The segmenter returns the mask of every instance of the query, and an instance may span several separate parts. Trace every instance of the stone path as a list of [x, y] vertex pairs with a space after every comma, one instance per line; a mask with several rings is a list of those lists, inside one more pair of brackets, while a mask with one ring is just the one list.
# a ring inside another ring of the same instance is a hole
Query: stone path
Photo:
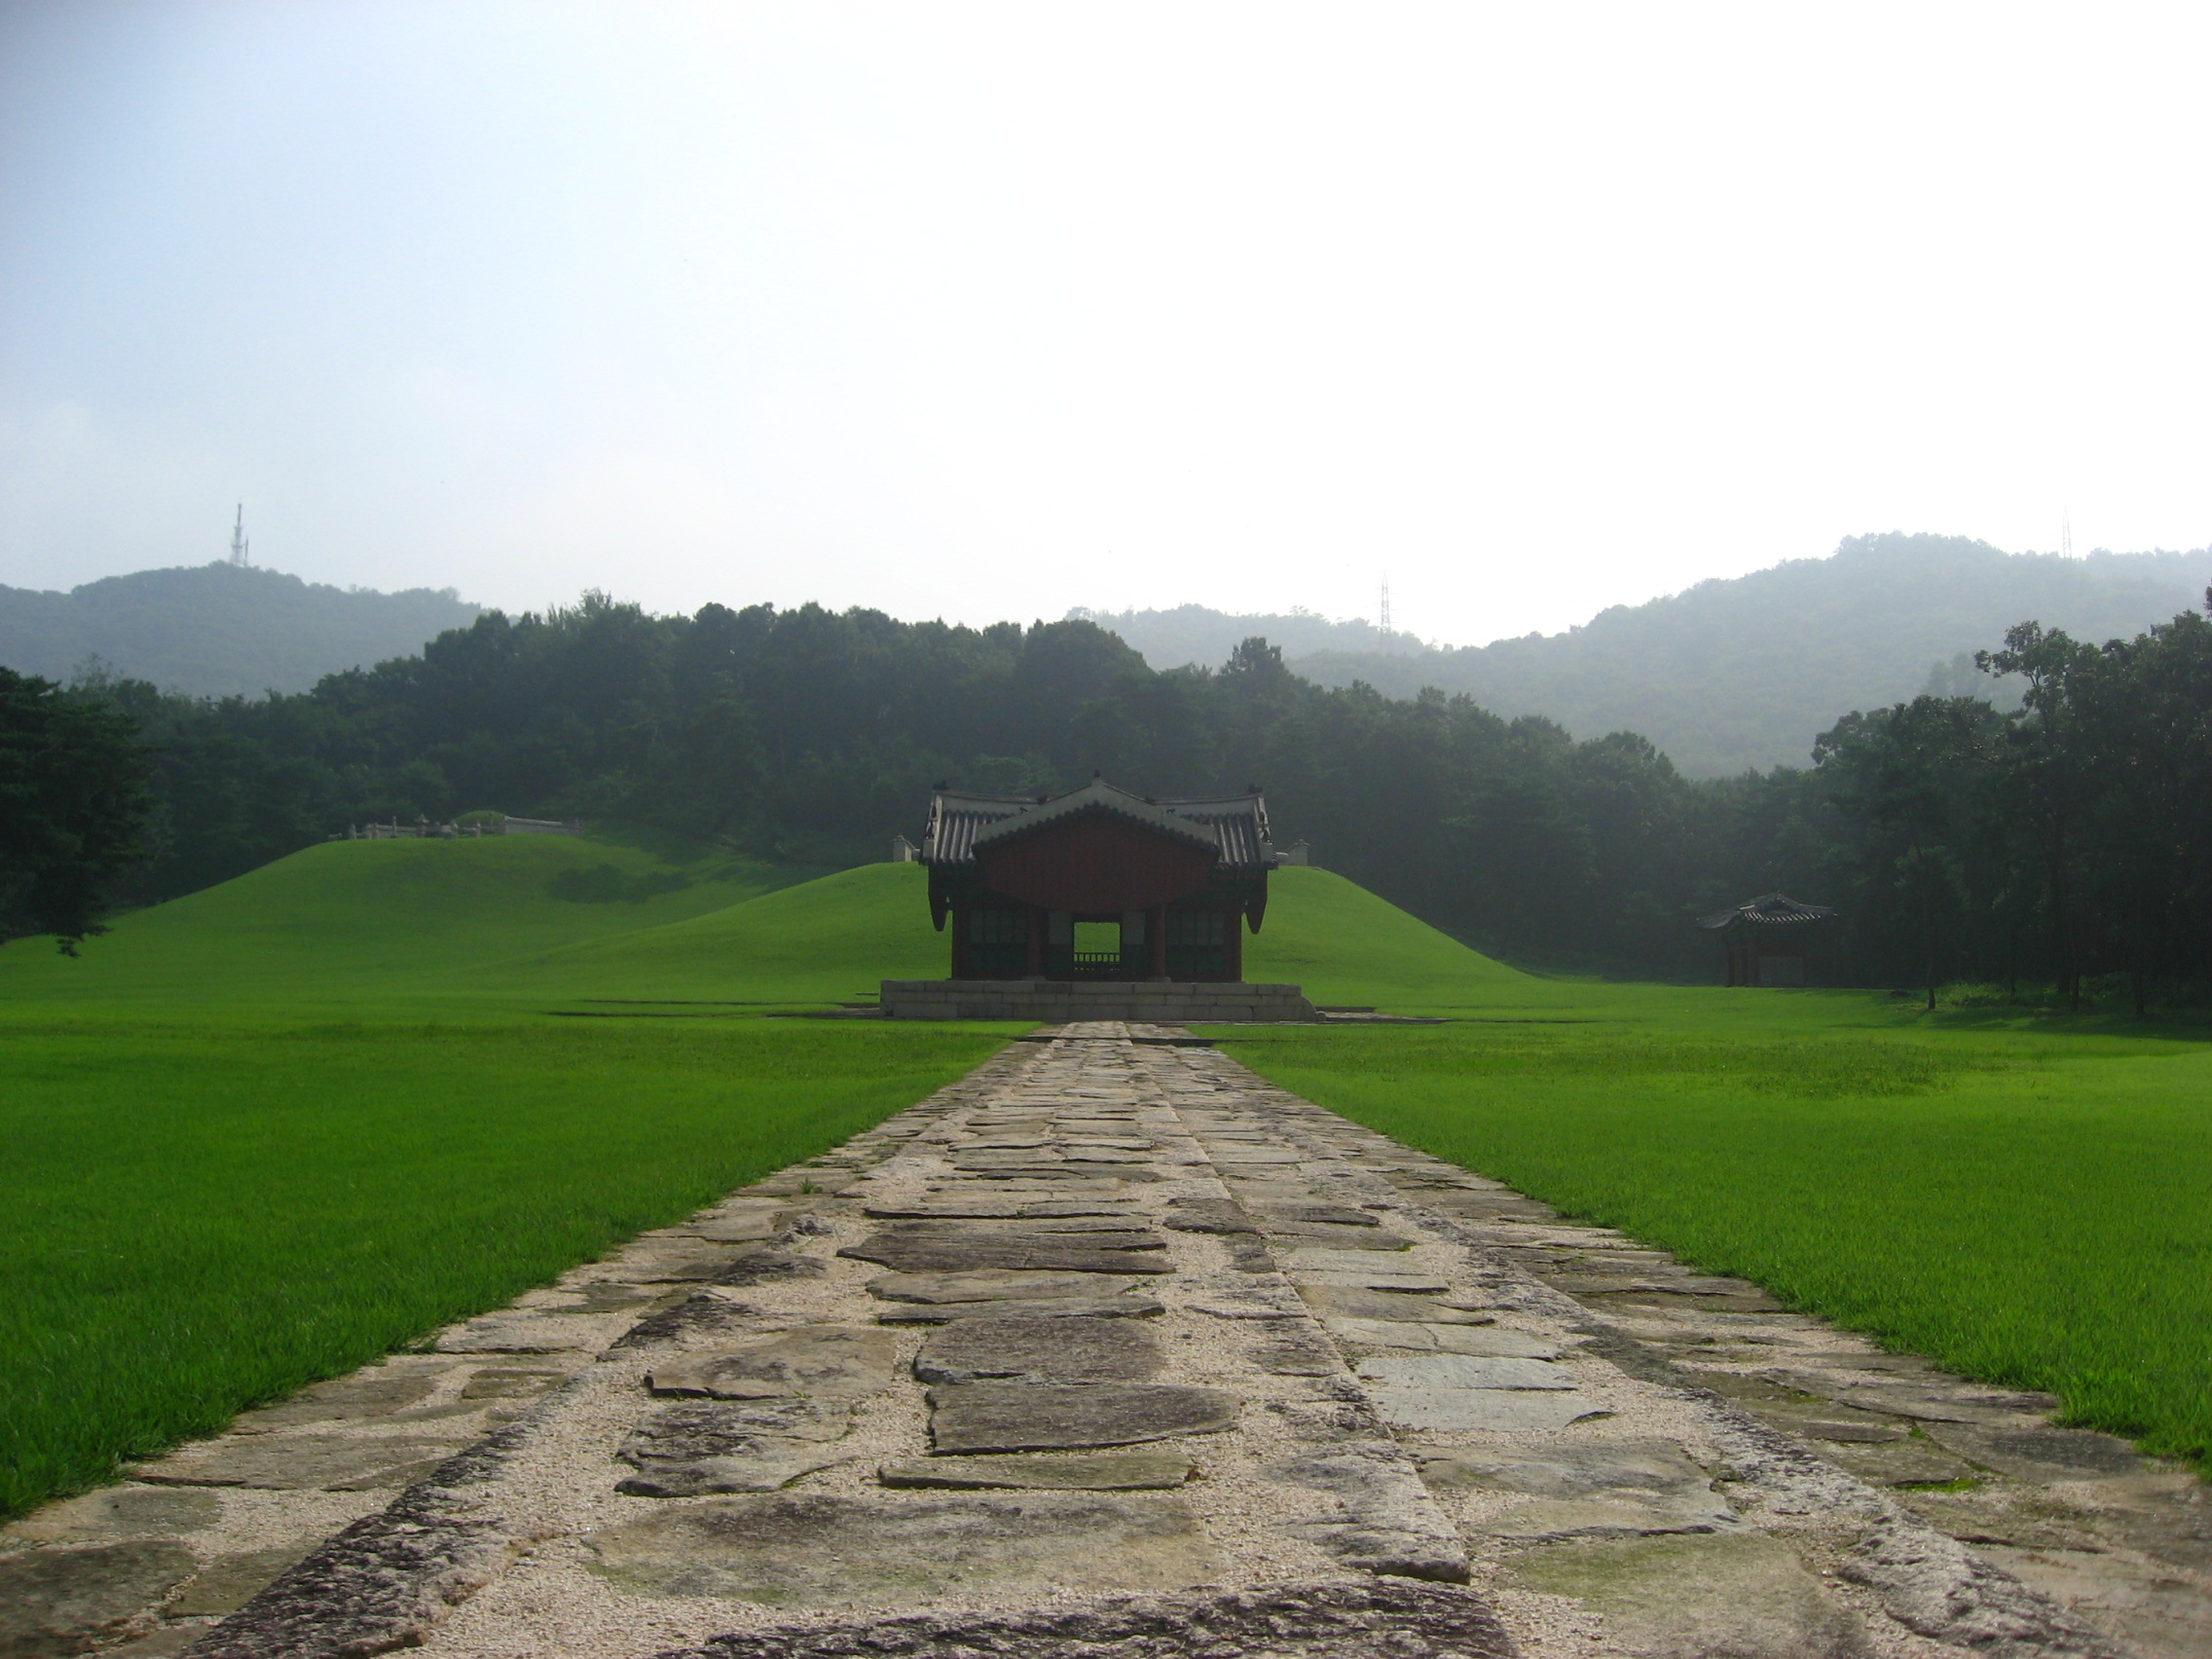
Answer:
[[1710, 1278], [1324, 1113], [1171, 1031], [1098, 1024], [1040, 1034], [871, 1132], [387, 1363], [304, 1392], [106, 1491], [42, 1510], [0, 1539], [0, 1656], [72, 1652], [288, 1659], [423, 1646], [430, 1659], [889, 1654], [1580, 1656], [2174, 1656], [2212, 1653], [2212, 1532], [2196, 1483], [2104, 1437], [2049, 1427], [2050, 1400], [1973, 1386], [1772, 1307], [1752, 1286]]

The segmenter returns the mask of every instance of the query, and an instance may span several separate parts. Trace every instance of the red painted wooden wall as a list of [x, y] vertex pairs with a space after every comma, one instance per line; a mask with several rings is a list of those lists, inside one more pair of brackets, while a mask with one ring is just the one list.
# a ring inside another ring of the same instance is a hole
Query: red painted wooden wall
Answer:
[[1079, 913], [1112, 913], [1147, 909], [1196, 893], [1204, 888], [1219, 853], [1155, 831], [1129, 821], [1098, 814], [1071, 817], [1030, 833], [977, 848], [976, 855], [986, 886], [999, 893], [1045, 908]]

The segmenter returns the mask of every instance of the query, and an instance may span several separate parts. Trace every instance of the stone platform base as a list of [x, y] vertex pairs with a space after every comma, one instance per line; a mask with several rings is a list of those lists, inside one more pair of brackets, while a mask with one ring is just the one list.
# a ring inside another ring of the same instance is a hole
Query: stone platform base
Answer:
[[1221, 1021], [1320, 1021], [1321, 1015], [1298, 985], [1229, 982], [983, 980], [886, 980], [881, 982], [881, 1003], [885, 1018], [1027, 1020], [1054, 1023], [1108, 1020], [1177, 1024]]

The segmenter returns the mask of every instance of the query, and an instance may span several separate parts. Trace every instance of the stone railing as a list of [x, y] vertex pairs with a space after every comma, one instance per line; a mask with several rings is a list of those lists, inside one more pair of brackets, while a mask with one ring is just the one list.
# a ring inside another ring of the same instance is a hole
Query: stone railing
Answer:
[[581, 821], [547, 821], [501, 816], [497, 822], [453, 823], [437, 824], [420, 817], [411, 825], [394, 820], [381, 824], [349, 825], [346, 831], [328, 837], [333, 840], [424, 838], [474, 838], [486, 835], [539, 834], [581, 835]]

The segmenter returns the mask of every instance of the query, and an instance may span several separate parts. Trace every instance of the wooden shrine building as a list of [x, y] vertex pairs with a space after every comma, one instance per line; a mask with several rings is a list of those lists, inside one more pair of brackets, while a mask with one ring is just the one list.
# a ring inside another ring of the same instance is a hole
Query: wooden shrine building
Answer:
[[1006, 797], [937, 789], [920, 852], [936, 927], [950, 931], [952, 980], [1241, 981], [1243, 927], [1258, 933], [1266, 911], [1268, 872], [1277, 863], [1262, 793], [1197, 799], [1145, 798], [1098, 780], [1056, 797]]
[[1799, 986], [1807, 984], [1807, 946], [1819, 924], [1835, 916], [1830, 907], [1801, 903], [1779, 892], [1758, 897], [1742, 905], [1697, 919], [1697, 927], [1720, 934], [1725, 947], [1724, 985], [1729, 986], [1777, 987]]

